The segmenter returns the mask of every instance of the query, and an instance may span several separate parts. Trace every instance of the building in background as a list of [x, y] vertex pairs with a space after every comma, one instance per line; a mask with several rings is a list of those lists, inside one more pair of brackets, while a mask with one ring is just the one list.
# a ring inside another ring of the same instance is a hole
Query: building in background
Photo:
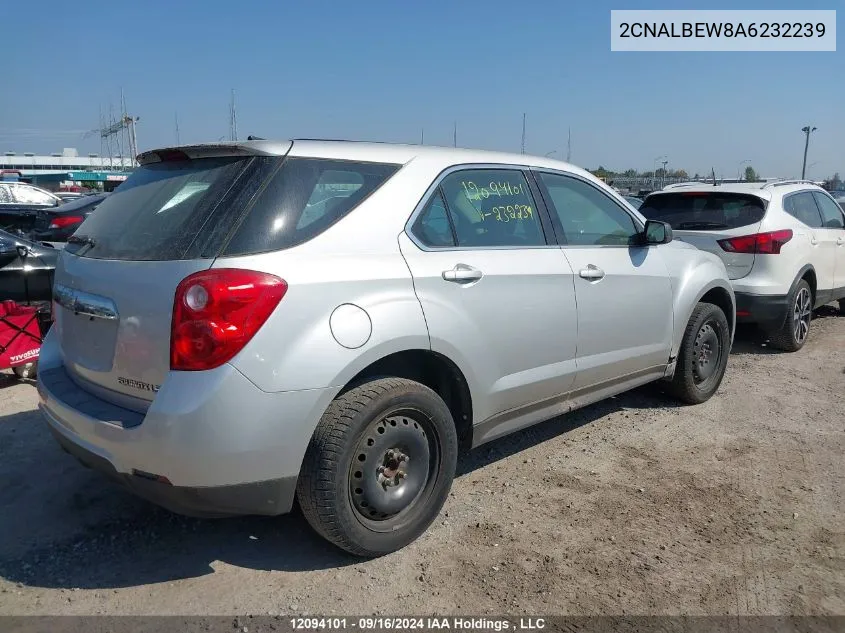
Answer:
[[131, 157], [107, 157], [92, 153], [81, 157], [75, 148], [66, 148], [62, 151], [48, 155], [37, 155], [29, 152], [21, 154], [11, 151], [4, 152], [0, 157], [0, 174], [4, 180], [22, 180], [52, 191], [73, 190], [88, 188], [111, 191], [128, 177], [134, 166]]

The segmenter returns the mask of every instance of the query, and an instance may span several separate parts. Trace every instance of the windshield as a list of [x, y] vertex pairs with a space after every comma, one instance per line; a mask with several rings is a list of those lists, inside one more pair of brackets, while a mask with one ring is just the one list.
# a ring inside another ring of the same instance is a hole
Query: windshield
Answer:
[[638, 211], [648, 219], [668, 222], [674, 230], [719, 230], [732, 229], [759, 223], [765, 214], [766, 206], [763, 200], [754, 195], [723, 192], [685, 192], [681, 193], [665, 193], [653, 194], [646, 198]]

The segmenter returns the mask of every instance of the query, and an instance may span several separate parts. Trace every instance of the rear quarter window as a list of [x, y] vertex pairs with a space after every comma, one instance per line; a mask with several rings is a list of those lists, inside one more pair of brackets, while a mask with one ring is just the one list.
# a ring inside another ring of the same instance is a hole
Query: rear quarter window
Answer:
[[766, 210], [766, 203], [755, 195], [720, 192], [682, 192], [654, 194], [648, 196], [638, 211], [648, 219], [668, 222], [674, 230], [721, 230], [734, 229], [759, 223], [764, 217]]
[[305, 158], [288, 158], [271, 178], [224, 249], [222, 255], [231, 256], [258, 253], [288, 248], [308, 241], [347, 215], [377, 189], [399, 169], [400, 165]]

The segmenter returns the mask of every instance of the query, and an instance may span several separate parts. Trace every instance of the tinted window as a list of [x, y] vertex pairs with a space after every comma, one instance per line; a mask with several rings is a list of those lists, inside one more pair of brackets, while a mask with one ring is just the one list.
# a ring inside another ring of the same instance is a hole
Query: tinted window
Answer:
[[399, 165], [302, 158], [288, 158], [259, 196], [234, 236], [224, 250], [223, 255], [236, 255], [277, 250], [293, 246], [311, 239], [345, 216], [397, 171]]
[[19, 185], [12, 187], [12, 193], [16, 202], [20, 204], [45, 205], [54, 205], [54, 198], [48, 194], [33, 187]]
[[566, 243], [573, 245], [627, 245], [631, 243], [638, 230], [631, 216], [605, 194], [592, 185], [578, 179], [554, 174], [542, 173], [540, 177], [548, 192], [550, 200], [564, 233]]
[[94, 240], [94, 246], [69, 243], [66, 250], [91, 258], [133, 260], [162, 260], [181, 259], [202, 228], [205, 222], [250, 159], [238, 158], [206, 158], [197, 160], [154, 163], [139, 167], [109, 196], [85, 222], [84, 236]]
[[640, 213], [647, 218], [667, 222], [676, 230], [721, 230], [738, 228], [758, 223], [764, 218], [766, 206], [763, 200], [756, 196], [736, 193], [691, 191], [685, 192], [653, 194], [647, 198], [639, 209]]
[[453, 172], [442, 181], [441, 187], [455, 230], [459, 246], [472, 247], [486, 247], [505, 246], [522, 247], [546, 244], [539, 217], [524, 174], [518, 170], [482, 169]]
[[415, 236], [425, 245], [431, 247], [445, 247], [456, 246], [447, 210], [441, 193], [438, 189], [417, 219], [412, 229]]
[[825, 228], [837, 228], [842, 229], [845, 225], [842, 212], [838, 204], [837, 204], [826, 195], [816, 192], [813, 193], [823, 217]]
[[823, 224], [820, 212], [810, 192], [804, 192], [788, 196], [784, 198], [784, 210], [795, 218], [809, 227], [816, 228], [821, 228]]

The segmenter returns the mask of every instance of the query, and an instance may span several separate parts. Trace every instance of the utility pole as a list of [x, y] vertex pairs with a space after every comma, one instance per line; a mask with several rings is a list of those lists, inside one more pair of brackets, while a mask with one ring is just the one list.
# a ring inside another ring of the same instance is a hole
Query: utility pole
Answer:
[[455, 120], [453, 130], [453, 147], [457, 147], [457, 124]]
[[523, 113], [522, 129], [521, 150], [521, 154], [525, 155], [525, 150], [526, 128], [526, 115], [527, 114]]
[[230, 116], [230, 140], [234, 142], [238, 140], [237, 135], [237, 123], [236, 114], [235, 95], [235, 91], [233, 88], [231, 91]]
[[571, 162], [571, 127], [569, 127], [568, 130], [567, 152], [567, 156], [566, 160], [567, 162]]
[[668, 160], [662, 160], [663, 170], [661, 182], [661, 188], [665, 187], [666, 179], [666, 165], [668, 164]]
[[420, 141], [420, 145], [424, 145], [424, 128], [421, 128], [421, 134]]
[[178, 112], [174, 114], [175, 128], [175, 135], [176, 145], [178, 146], [180, 143], [180, 136], [179, 127], [178, 116]]
[[810, 134], [818, 128], [812, 127], [808, 125], [802, 128], [802, 130], [805, 134], [805, 146], [803, 160], [802, 170], [802, 174], [801, 179], [805, 179], [808, 149]]

